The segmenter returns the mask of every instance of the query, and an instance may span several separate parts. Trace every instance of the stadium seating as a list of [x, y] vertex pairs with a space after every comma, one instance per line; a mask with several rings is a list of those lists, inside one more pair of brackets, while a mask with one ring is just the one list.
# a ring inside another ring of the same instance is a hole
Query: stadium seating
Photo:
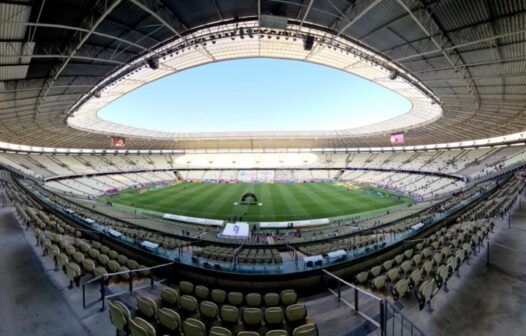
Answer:
[[[391, 187], [426, 199], [453, 192], [461, 188], [463, 183], [451, 179], [415, 174], [359, 170], [364, 168], [401, 169], [410, 170], [415, 172], [424, 171], [457, 174], [478, 178], [497, 172], [526, 160], [526, 152], [520, 147], [493, 148], [412, 152], [353, 153], [257, 154], [243, 153], [221, 154], [163, 155], [155, 154], [144, 156], [140, 155], [106, 156], [78, 155], [21, 155], [6, 153], [0, 154], [0, 162], [24, 174], [42, 179], [49, 179], [46, 184], [49, 188], [71, 195], [86, 197], [97, 196], [111, 189], [121, 189], [157, 183], [174, 181], [176, 177], [172, 170], [183, 169], [178, 176], [189, 181], [237, 181], [240, 170], [247, 169], [270, 168], [278, 169], [272, 172], [274, 181], [324, 181], [329, 180], [352, 181]], [[340, 177], [340, 169], [351, 167], [358, 170], [347, 171]], [[52, 180], [57, 177], [66, 177], [74, 175], [89, 176]], [[94, 174], [111, 174], [92, 176]]]
[[[413, 290], [422, 310], [427, 304], [430, 310], [430, 302], [433, 296], [442, 288], [447, 291], [447, 282], [453, 274], [459, 275], [459, 269], [461, 265], [468, 262], [470, 255], [476, 251], [493, 228], [495, 219], [503, 210], [508, 209], [518, 193], [523, 187], [523, 182], [519, 183], [515, 179], [511, 179], [491, 197], [480, 203], [475, 207], [458, 218], [456, 223], [452, 226], [443, 228], [429, 237], [390, 260], [357, 274], [355, 278], [355, 284], [366, 287], [369, 279], [369, 287], [374, 291], [384, 292], [386, 288], [395, 301], [402, 298]], [[401, 266], [393, 268], [393, 264]]]
[[[227, 293], [221, 289], [214, 288], [210, 291], [207, 287], [181, 280], [177, 289], [166, 287], [161, 288], [161, 297], [138, 296], [135, 300], [137, 307], [128, 307], [122, 302], [118, 300], [110, 301], [109, 308], [110, 320], [117, 330], [129, 331], [138, 335], [151, 335], [182, 332], [186, 335], [232, 335], [244, 333], [248, 335], [318, 335], [316, 326], [312, 324], [307, 324], [307, 311], [305, 305], [298, 301], [296, 292], [291, 289], [282, 291], [280, 300], [276, 293], [250, 293], [230, 292], [226, 295], [234, 306], [225, 304], [220, 307], [202, 296], [199, 292], [203, 290], [207, 293]], [[188, 293], [181, 296], [180, 304], [174, 304], [173, 293]], [[267, 302], [271, 302], [272, 306], [268, 306]], [[168, 302], [165, 297], [170, 297]], [[262, 300], [263, 296], [268, 300]]]

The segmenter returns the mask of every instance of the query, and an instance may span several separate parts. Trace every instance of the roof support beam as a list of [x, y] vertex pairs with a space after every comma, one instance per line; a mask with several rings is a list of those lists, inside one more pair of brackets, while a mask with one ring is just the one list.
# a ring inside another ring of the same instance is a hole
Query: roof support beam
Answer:
[[[509, 14], [505, 15], [495, 16], [490, 20], [490, 19], [467, 24], [445, 32], [449, 36], [453, 39], [465, 40], [465, 34], [470, 32], [483, 26], [486, 31], [486, 27], [495, 22], [500, 21], [506, 22], [512, 17], [516, 15], [516, 14]], [[395, 55], [404, 55], [411, 44], [412, 45], [417, 44], [429, 41], [429, 37], [425, 37], [416, 39], [403, 44], [401, 44], [384, 49], [378, 51], [384, 54]], [[388, 26], [392, 23], [398, 21], [397, 20], [390, 22], [385, 26]], [[403, 57], [401, 56], [392, 56], [395, 57]], [[358, 39], [362, 41], [362, 38]]]
[[305, 11], [301, 19], [299, 26], [298, 31], [300, 31], [303, 25], [305, 20], [309, 13], [312, 7], [314, 0], [309, 0], [309, 2]]
[[374, 0], [373, 2], [369, 4], [366, 8], [357, 14], [351, 19], [350, 19], [348, 23], [341, 28], [337, 33], [334, 38], [338, 37], [342, 34], [356, 22], [362, 18], [364, 16], [377, 5], [383, 1], [381, 0]]
[[[99, 58], [94, 57], [79, 55], [72, 55], [50, 54], [32, 54], [30, 55], [19, 56], [17, 55], [0, 55], [0, 59], [8, 59], [18, 57], [40, 59], [52, 58], [59, 59], [80, 60], [84, 60], [102, 63], [107, 63], [111, 64], [122, 65], [127, 64], [116, 60]], [[18, 63], [14, 64], [9, 65], [21, 65]], [[7, 64], [1, 64], [4, 66]]]
[[[90, 84], [72, 84], [70, 85], [55, 85], [54, 84], [53, 89], [60, 89], [79, 88], [90, 88], [94, 85]], [[42, 88], [40, 87], [33, 87], [29, 88], [23, 88], [19, 89], [2, 91], [2, 93], [14, 93], [25, 92], [38, 91]]]
[[433, 54], [440, 53], [443, 51], [449, 51], [469, 46], [478, 44], [480, 43], [493, 41], [497, 39], [502, 38], [518, 35], [526, 33], [526, 29], [521, 30], [497, 35], [493, 35], [489, 37], [476, 40], [459, 44], [456, 44], [449, 47], [443, 48], [442, 50], [436, 49], [428, 51], [399, 58], [392, 60], [398, 62], [405, 61], [411, 59]]
[[[0, 26], [5, 25], [16, 25], [34, 27], [38, 27], [58, 29], [69, 30], [78, 32], [83, 33], [88, 33], [91, 31], [88, 29], [58, 24], [44, 23], [21, 22], [15, 21], [0, 21]], [[132, 46], [136, 47], [144, 51], [151, 51], [150, 49], [138, 44], [125, 39], [120, 38], [116, 36], [95, 31], [90, 34], [97, 36], [99, 36], [118, 41], [126, 44]]]
[[[186, 42], [187, 40], [178, 30], [165, 19], [155, 11], [145, 4], [146, 0], [128, 0], [153, 17], [160, 22], [164, 26], [178, 37]], [[214, 56], [200, 43], [201, 50], [205, 52], [209, 58], [215, 61]]]
[[35, 111], [35, 117], [39, 113], [41, 105], [46, 99], [47, 93], [56, 80], [64, 70], [72, 58], [80, 49], [106, 17], [119, 5], [122, 0], [104, 0], [104, 9], [101, 15], [97, 19], [92, 14], [85, 22], [89, 28], [87, 33], [83, 35], [79, 33], [73, 38], [78, 40], [74, 42], [65, 50], [69, 57], [65, 58], [63, 62], [55, 67], [51, 72], [51, 76], [45, 82], [38, 100], [37, 101]]
[[[444, 34], [441, 28], [426, 9], [422, 8], [421, 0], [396, 0], [399, 4], [411, 17], [418, 26], [429, 38], [440, 51], [448, 62], [458, 75], [464, 79], [467, 88], [473, 98], [474, 102], [478, 107], [480, 99], [478, 91], [475, 84], [471, 78], [471, 75], [460, 56], [454, 49], [447, 51], [443, 48], [451, 47], [451, 43]], [[410, 8], [415, 8], [415, 7], [420, 9], [414, 11]]]
[[[504, 75], [506, 78], [519, 77], [526, 76], [526, 72], [520, 72], [516, 73], [507, 73], [494, 75], [478, 76], [473, 76], [472, 78], [473, 80], [486, 79], [500, 78]], [[440, 78], [426, 79], [420, 81], [423, 83], [432, 83], [446, 81], [461, 80], [457, 77], [453, 78], [446, 77], [448, 78]]]
[[[365, 8], [360, 12], [355, 15], [352, 19], [350, 19], [345, 16], [345, 18], [349, 20], [347, 24], [343, 27], [333, 36], [332, 35], [331, 41], [333, 41], [337, 38], [342, 34], [355, 23], [359, 20], [368, 12], [383, 0], [375, 0], [371, 3]], [[324, 47], [319, 45], [318, 43], [317, 47], [314, 47], [304, 59], [304, 60], [308, 60], [309, 57], [315, 54], [324, 48]]]
[[217, 0], [211, 0], [215, 8], [217, 13], [220, 20], [224, 20], [224, 18], [218, 5]]
[[[446, 67], [430, 69], [426, 70], [416, 71], [412, 72], [415, 74], [422, 73], [430, 73], [447, 70], [454, 70], [458, 69], [461, 70], [465, 68], [470, 67], [483, 66], [498, 63], [522, 62], [525, 59], [524, 56], [516, 56], [518, 57], [514, 57], [505, 59], [501, 59], [486, 61], [472, 63], [466, 64], [462, 64], [461, 66], [453, 67]], [[469, 78], [472, 79], [472, 77]]]

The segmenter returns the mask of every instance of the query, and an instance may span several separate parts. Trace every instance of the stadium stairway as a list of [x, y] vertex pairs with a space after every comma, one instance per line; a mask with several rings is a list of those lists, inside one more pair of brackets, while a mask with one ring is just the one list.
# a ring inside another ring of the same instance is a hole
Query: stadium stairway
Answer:
[[[359, 315], [355, 314], [353, 310], [341, 302], [338, 302], [337, 298], [331, 293], [327, 291], [319, 294], [304, 298], [305, 304], [313, 321], [318, 327], [320, 335], [360, 336], [366, 335], [377, 329], [374, 325]], [[377, 321], [379, 321], [379, 302], [371, 298], [360, 296], [359, 309], [368, 316], [372, 316]], [[353, 290], [349, 288], [341, 291], [341, 297], [349, 302], [353, 302]]]
[[[69, 281], [63, 272], [55, 271], [54, 262], [47, 257], [42, 257], [42, 248], [37, 246], [35, 237], [31, 231], [19, 223], [14, 214], [14, 208], [10, 206], [4, 192], [0, 187], [0, 233], [2, 237], [0, 265], [0, 294], [2, 298], [2, 305], [0, 309], [0, 335], [5, 336], [31, 335], [54, 336], [94, 336], [111, 335], [115, 332], [105, 313], [99, 311], [98, 305], [85, 310], [82, 307], [82, 296], [80, 290], [68, 290]], [[87, 291], [90, 296], [100, 295], [97, 288], [92, 288]]]
[[[64, 298], [64, 290], [67, 286], [65, 283], [61, 285], [48, 275], [53, 271], [54, 265], [43, 264], [41, 259], [24, 235], [13, 214], [11, 208], [0, 208], [0, 234], [2, 238], [2, 244], [0, 244], [0, 269], [0, 293], [3, 303], [0, 309], [0, 335], [8, 336], [36, 334], [46, 336], [76, 335], [80, 336], [89, 335], [97, 335], [86, 327], [82, 318], [74, 312], [73, 304]], [[102, 330], [112, 330], [103, 326]], [[73, 296], [78, 297], [78, 292]]]

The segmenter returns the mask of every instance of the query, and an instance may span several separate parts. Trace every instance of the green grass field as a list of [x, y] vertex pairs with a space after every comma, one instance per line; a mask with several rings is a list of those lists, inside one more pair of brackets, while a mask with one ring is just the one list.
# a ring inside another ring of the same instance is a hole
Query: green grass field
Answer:
[[[246, 221], [280, 221], [310, 219], [349, 215], [387, 208], [402, 204], [407, 204], [411, 199], [399, 194], [390, 191], [380, 190], [385, 193], [383, 197], [375, 193], [363, 191], [361, 187], [348, 188], [330, 183], [272, 184], [248, 184], [244, 183], [230, 184], [195, 183], [183, 183], [176, 185], [141, 193], [137, 190], [128, 190], [113, 196], [103, 196], [98, 200], [107, 201], [133, 207], [165, 213], [215, 219], [226, 219], [233, 216], [241, 217]], [[253, 192], [262, 205], [234, 205], [245, 192]], [[388, 195], [400, 196], [400, 199]], [[368, 189], [381, 190], [367, 187]]]

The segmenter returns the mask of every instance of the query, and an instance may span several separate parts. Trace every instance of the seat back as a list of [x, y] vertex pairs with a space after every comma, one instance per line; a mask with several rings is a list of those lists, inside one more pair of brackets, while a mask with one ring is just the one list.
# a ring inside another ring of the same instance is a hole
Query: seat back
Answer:
[[90, 256], [91, 257], [95, 259], [96, 257], [97, 259], [100, 254], [101, 253], [97, 250], [92, 248], [90, 249], [89, 249], [88, 253]]
[[81, 271], [80, 267], [76, 263], [70, 262], [65, 265], [66, 267], [66, 272], [68, 279], [73, 280], [77, 279], [75, 278], [81, 275]]
[[83, 253], [79, 251], [75, 251], [73, 254], [73, 257], [75, 261], [79, 264], [81, 264], [84, 259], [84, 255]]
[[369, 275], [369, 273], [367, 270], [356, 275], [355, 279], [357, 284], [361, 284], [365, 283], [368, 279]]
[[108, 256], [104, 254], [99, 254], [97, 258], [97, 259], [99, 262], [101, 264], [105, 266], [106, 264], [107, 266], [110, 260]]
[[117, 306], [114, 302], [108, 300], [110, 319], [111, 323], [116, 329], [120, 331], [124, 331], [127, 329], [128, 321], [123, 313]]
[[194, 287], [195, 286], [191, 283], [186, 281], [180, 281], [179, 284], [179, 288], [181, 293], [184, 294], [192, 294]]
[[131, 336], [156, 336], [156, 332], [154, 327], [148, 322], [140, 317], [136, 317], [130, 321], [130, 330]]
[[97, 276], [101, 276], [108, 273], [108, 271], [103, 267], [96, 267], [94, 270], [94, 275]]
[[213, 326], [210, 330], [208, 335], [211, 336], [232, 336], [232, 332], [228, 329], [218, 326]]
[[217, 304], [223, 304], [226, 299], [226, 293], [224, 290], [218, 289], [213, 289], [211, 292], [211, 300]]
[[305, 319], [307, 313], [306, 310], [305, 305], [301, 303], [297, 303], [291, 305], [286, 308], [286, 316], [288, 321], [293, 322], [299, 321]]
[[197, 285], [196, 287], [195, 285], [195, 293], [196, 297], [200, 299], [200, 300], [204, 300], [208, 298], [209, 293], [209, 289], [206, 287], [201, 285]]
[[292, 289], [285, 289], [287, 290], [283, 290], [280, 295], [281, 297], [281, 302], [286, 306], [296, 303], [298, 298], [297, 295], [296, 291]]
[[108, 262], [108, 266], [110, 270], [112, 273], [117, 272], [118, 272], [120, 267], [119, 263], [113, 260], [112, 260]]
[[185, 336], [206, 336], [206, 328], [203, 322], [199, 320], [192, 318], [187, 318], [183, 323], [183, 332]]
[[283, 315], [283, 311], [281, 307], [270, 307], [265, 309], [265, 315], [264, 313], [265, 321], [268, 325], [269, 324], [273, 325], [282, 324], [284, 316]]
[[409, 288], [409, 280], [407, 279], [400, 279], [392, 288], [392, 292], [394, 300], [397, 300], [403, 297], [408, 292]]
[[386, 280], [386, 276], [385, 275], [381, 275], [376, 277], [371, 281], [371, 287], [376, 290], [379, 290], [384, 288]]
[[91, 273], [94, 271], [95, 267], [95, 262], [93, 260], [89, 259], [84, 259], [82, 263], [83, 268], [88, 272]]
[[192, 296], [188, 295], [182, 295], [180, 299], [180, 304], [182, 309], [186, 310], [188, 312], [194, 313], [197, 311], [198, 303], [196, 298]]
[[248, 293], [245, 298], [246, 302], [249, 307], [258, 307], [261, 305], [262, 299], [261, 294], [257, 293]]
[[280, 303], [280, 298], [279, 294], [275, 293], [266, 293], [263, 298], [263, 299], [265, 306], [270, 307], [278, 306]]
[[315, 324], [307, 324], [298, 327], [294, 329], [292, 335], [295, 336], [318, 336], [318, 330]]
[[433, 257], [433, 262], [435, 266], [437, 266], [441, 264], [442, 260], [442, 254], [438, 253], [436, 253]]
[[236, 335], [239, 336], [259, 336], [261, 335], [257, 332], [253, 331], [241, 331]]
[[370, 269], [370, 273], [372, 277], [376, 277], [377, 276], [381, 273], [382, 269], [382, 266], [378, 265], [379, 266], [375, 266]]
[[430, 260], [429, 260], [425, 262], [424, 263], [422, 267], [423, 273], [424, 271], [425, 276], [429, 275], [433, 269], [433, 262]]
[[407, 260], [401, 264], [400, 268], [403, 273], [406, 274], [410, 273], [410, 272], [412, 269], [412, 265], [411, 261]]
[[386, 271], [390, 270], [393, 266], [394, 263], [393, 260], [389, 260], [385, 261], [382, 265], [383, 269]]
[[174, 289], [169, 287], [165, 287], [161, 289], [161, 299], [165, 302], [172, 305], [176, 305], [179, 301], [179, 296], [178, 292]]
[[179, 330], [181, 327], [181, 322], [180, 315], [176, 312], [175, 311], [168, 308], [161, 308], [158, 312], [159, 323], [169, 330], [174, 331]]
[[205, 317], [211, 319], [216, 319], [218, 314], [218, 306], [214, 303], [210, 301], [202, 301], [199, 306], [201, 314]]
[[62, 270], [63, 270], [65, 266], [69, 261], [69, 259], [67, 255], [63, 253], [59, 253], [56, 258], [57, 258], [57, 264], [59, 269]]
[[422, 254], [417, 254], [413, 256], [412, 259], [411, 259], [414, 265], [417, 266], [421, 264], [423, 258]]
[[243, 311], [242, 315], [244, 324], [251, 325], [257, 325], [261, 324], [262, 318], [262, 314], [260, 309], [258, 308], [245, 308]]
[[227, 298], [228, 296], [228, 301], [231, 305], [240, 306], [243, 304], [243, 294], [240, 292], [229, 292]]
[[239, 311], [237, 307], [229, 305], [224, 305], [221, 307], [220, 316], [222, 321], [229, 323], [237, 323], [239, 316]]
[[[123, 265], [127, 264], [128, 260], [128, 258], [124, 255], [118, 255], [117, 258], [118, 263], [121, 264], [125, 264]], [[103, 253], [107, 253], [105, 252], [104, 252], [101, 248], [101, 252]]]
[[148, 297], [142, 296], [137, 298], [137, 305], [138, 309], [141, 313], [147, 317], [151, 318], [156, 316], [157, 314], [157, 305], [154, 300]]
[[405, 257], [404, 254], [400, 254], [396, 256], [395, 256], [394, 260], [397, 265], [399, 265], [403, 262]]
[[400, 269], [398, 268], [393, 268], [387, 272], [387, 276], [390, 282], [393, 283], [397, 281], [400, 277]]

